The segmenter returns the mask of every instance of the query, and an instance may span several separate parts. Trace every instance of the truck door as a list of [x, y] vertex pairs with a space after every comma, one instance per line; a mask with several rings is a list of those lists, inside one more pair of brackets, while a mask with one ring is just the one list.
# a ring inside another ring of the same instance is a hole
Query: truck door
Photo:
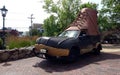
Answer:
[[93, 47], [91, 38], [88, 34], [87, 36], [87, 31], [83, 30], [85, 31], [81, 31], [80, 36], [79, 34], [80, 46], [81, 50], [80, 51], [81, 54], [86, 53], [91, 51]]

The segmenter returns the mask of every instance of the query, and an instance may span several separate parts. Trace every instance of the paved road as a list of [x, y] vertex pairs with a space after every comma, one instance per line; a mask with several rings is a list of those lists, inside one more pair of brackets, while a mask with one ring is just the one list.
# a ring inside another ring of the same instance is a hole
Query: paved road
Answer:
[[[58, 62], [60, 63], [54, 63], [47, 61], [46, 60], [35, 57], [19, 60], [15, 61], [11, 61], [6, 63], [0, 63], [0, 75], [120, 75], [120, 50], [118, 49], [119, 50], [113, 49], [116, 51], [114, 52], [109, 52], [105, 50], [107, 49], [105, 49], [101, 52], [103, 53], [99, 56], [97, 56], [90, 54], [85, 55], [80, 58], [78, 62], [71, 63], [67, 64], [69, 63], [64, 63]], [[108, 48], [107, 50], [109, 50]]]

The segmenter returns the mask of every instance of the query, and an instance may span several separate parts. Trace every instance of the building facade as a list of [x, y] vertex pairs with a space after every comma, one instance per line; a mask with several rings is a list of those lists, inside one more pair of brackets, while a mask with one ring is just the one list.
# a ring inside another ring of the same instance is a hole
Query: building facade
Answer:
[[44, 32], [43, 25], [44, 24], [34, 23], [33, 24], [30, 28], [33, 29], [35, 29], [39, 31], [40, 32]]

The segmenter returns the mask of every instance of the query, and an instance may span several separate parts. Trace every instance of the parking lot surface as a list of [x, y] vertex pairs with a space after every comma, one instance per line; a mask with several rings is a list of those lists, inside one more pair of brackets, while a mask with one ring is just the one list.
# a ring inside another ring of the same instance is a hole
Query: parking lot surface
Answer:
[[24, 59], [13, 61], [6, 62], [0, 63], [0, 75], [120, 75], [120, 48], [116, 48], [116, 49], [111, 48], [107, 47], [109, 48], [104, 48], [101, 53], [101, 55], [95, 56], [97, 55], [89, 54], [88, 54], [81, 56], [79, 60], [75, 62], [71, 63], [63, 63], [59, 61], [60, 62], [51, 62], [44, 59], [39, 58], [35, 57]]

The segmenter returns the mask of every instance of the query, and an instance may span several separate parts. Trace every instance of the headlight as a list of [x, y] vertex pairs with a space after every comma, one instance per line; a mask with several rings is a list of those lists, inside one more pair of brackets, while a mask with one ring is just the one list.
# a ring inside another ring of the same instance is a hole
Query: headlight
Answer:
[[45, 49], [40, 49], [40, 52], [43, 53], [47, 53], [47, 50]]

